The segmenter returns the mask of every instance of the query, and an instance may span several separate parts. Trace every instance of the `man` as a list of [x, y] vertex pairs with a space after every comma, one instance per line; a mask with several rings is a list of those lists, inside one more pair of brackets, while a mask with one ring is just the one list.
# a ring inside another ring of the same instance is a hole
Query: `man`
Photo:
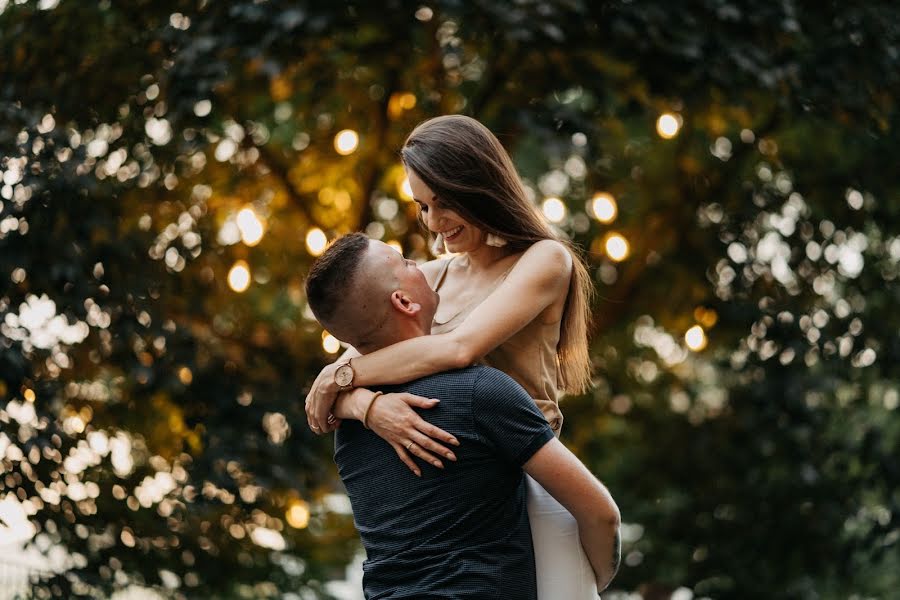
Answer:
[[[473, 598], [536, 599], [533, 551], [525, 501], [524, 469], [573, 514], [578, 524], [580, 538], [601, 590], [606, 587], [617, 569], [619, 557], [619, 512], [607, 489], [557, 440], [532, 399], [517, 383], [501, 372], [481, 365], [434, 375], [403, 385], [387, 387], [379, 391], [402, 391], [442, 401], [419, 416], [458, 439], [456, 459], [441, 469], [421, 461], [419, 478], [400, 461], [390, 445], [364, 426], [377, 397], [354, 395], [334, 408], [338, 417], [347, 418], [336, 432], [335, 460], [352, 504], [355, 522], [367, 552], [363, 582], [366, 598]], [[364, 354], [402, 340], [429, 334], [439, 298], [416, 265], [385, 244], [355, 233], [337, 240], [313, 265], [306, 283], [310, 307], [326, 329]], [[339, 367], [334, 377], [345, 377]], [[346, 375], [352, 383], [352, 367]]]

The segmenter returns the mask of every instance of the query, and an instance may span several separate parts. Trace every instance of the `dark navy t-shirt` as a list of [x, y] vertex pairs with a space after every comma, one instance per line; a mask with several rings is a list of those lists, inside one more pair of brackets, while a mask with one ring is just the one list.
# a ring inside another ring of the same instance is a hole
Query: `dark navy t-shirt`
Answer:
[[364, 569], [363, 587], [367, 599], [477, 598], [536, 599], [533, 548], [526, 510], [524, 476], [521, 466], [555, 436], [530, 396], [508, 375], [490, 367], [476, 366], [429, 376], [402, 386], [383, 387], [383, 391], [401, 391], [441, 400], [435, 408], [417, 411], [424, 419], [454, 435], [461, 445], [453, 449], [458, 461], [443, 460], [444, 471], [415, 458], [423, 474], [419, 479], [402, 463], [388, 443], [356, 421], [344, 421], [336, 433], [334, 458], [352, 504], [355, 523], [367, 553]]

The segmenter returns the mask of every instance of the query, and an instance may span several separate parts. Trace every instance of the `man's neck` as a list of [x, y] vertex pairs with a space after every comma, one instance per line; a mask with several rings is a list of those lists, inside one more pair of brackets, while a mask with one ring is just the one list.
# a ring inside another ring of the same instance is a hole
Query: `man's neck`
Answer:
[[385, 328], [385, 334], [383, 338], [367, 344], [361, 344], [355, 348], [362, 354], [368, 354], [376, 351], [388, 346], [410, 339], [430, 335], [430, 322], [427, 327], [417, 323], [411, 323], [403, 327], [399, 327], [394, 331], [389, 333], [387, 330], [391, 327]]

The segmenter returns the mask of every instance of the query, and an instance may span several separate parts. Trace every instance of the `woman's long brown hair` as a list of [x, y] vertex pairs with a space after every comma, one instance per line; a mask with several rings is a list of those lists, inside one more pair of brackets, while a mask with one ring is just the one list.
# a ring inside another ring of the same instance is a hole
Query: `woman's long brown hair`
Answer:
[[512, 249], [523, 251], [539, 240], [552, 239], [564, 244], [572, 256], [573, 270], [562, 319], [557, 355], [559, 363], [562, 389], [569, 393], [583, 393], [590, 383], [591, 369], [588, 347], [588, 326], [593, 288], [585, 263], [571, 242], [559, 238], [531, 205], [511, 158], [494, 134], [478, 121], [464, 115], [448, 115], [427, 120], [416, 127], [408, 137], [401, 151], [401, 161], [410, 169], [433, 191], [442, 203], [482, 230], [507, 239]]

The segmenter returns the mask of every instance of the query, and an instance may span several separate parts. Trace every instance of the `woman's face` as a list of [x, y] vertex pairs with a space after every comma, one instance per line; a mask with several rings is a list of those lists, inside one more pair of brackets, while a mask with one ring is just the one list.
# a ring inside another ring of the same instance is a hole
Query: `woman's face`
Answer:
[[432, 233], [442, 235], [448, 251], [455, 253], [470, 252], [476, 250], [483, 245], [484, 236], [482, 230], [469, 223], [453, 210], [444, 206], [440, 199], [434, 193], [418, 176], [413, 170], [407, 168], [406, 173], [408, 177], [414, 200], [418, 205], [423, 222]]

